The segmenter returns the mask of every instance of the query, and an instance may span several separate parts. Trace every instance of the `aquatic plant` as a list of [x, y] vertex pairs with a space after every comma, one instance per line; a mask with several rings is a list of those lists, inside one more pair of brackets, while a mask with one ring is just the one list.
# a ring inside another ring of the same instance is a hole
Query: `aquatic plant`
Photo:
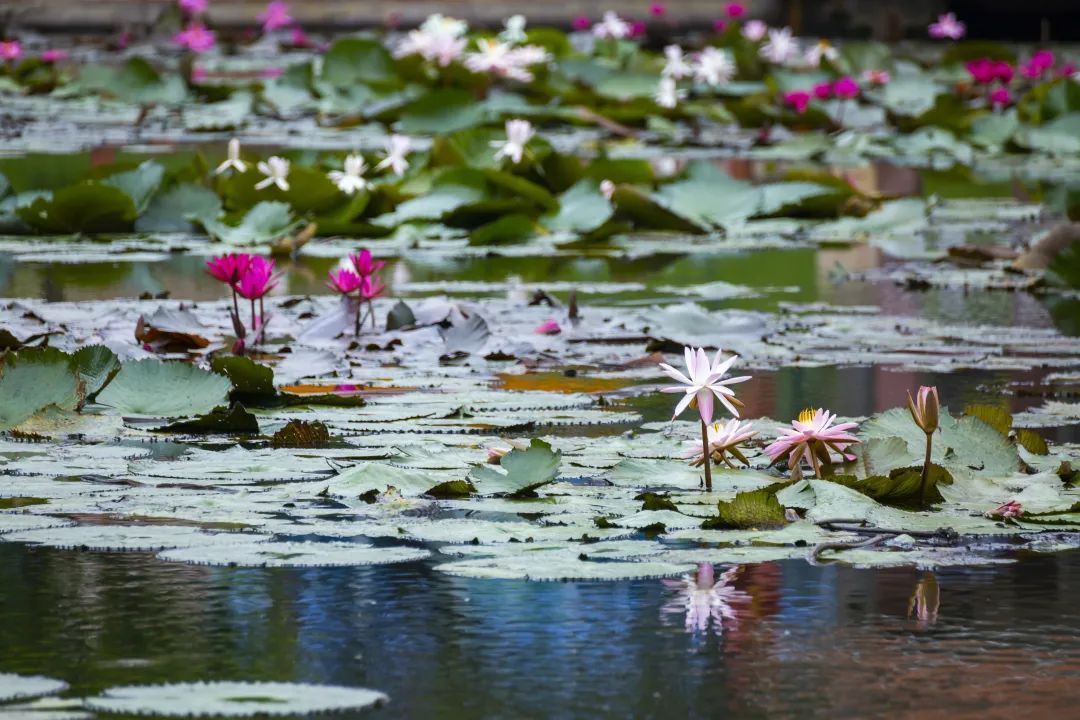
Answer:
[[964, 37], [966, 33], [966, 27], [964, 23], [958, 20], [954, 13], [950, 12], [938, 17], [936, 22], [932, 23], [928, 28], [929, 36], [936, 39], [947, 39], [958, 40]]
[[846, 449], [861, 441], [847, 431], [857, 428], [857, 424], [852, 422], [842, 423], [834, 425], [836, 415], [820, 408], [816, 410], [807, 409], [801, 412], [798, 418], [791, 423], [792, 428], [783, 430], [781, 435], [764, 450], [774, 464], [786, 457], [788, 467], [794, 473], [798, 472], [801, 462], [805, 460], [813, 469], [817, 478], [822, 478], [822, 466], [832, 464], [834, 451], [845, 459], [855, 459]]
[[920, 479], [920, 496], [924, 506], [928, 501], [928, 482], [931, 466], [932, 445], [933, 435], [939, 428], [940, 406], [937, 388], [932, 386], [920, 386], [915, 399], [908, 391], [908, 408], [914, 422], [925, 433], [926, 443], [925, 454]]
[[370, 187], [370, 183], [364, 176], [367, 166], [362, 156], [355, 154], [351, 154], [345, 158], [342, 170], [335, 170], [328, 173], [329, 179], [336, 185], [339, 190], [347, 195], [352, 195]]
[[264, 161], [257, 162], [257, 169], [266, 177], [255, 185], [255, 190], [266, 189], [272, 185], [283, 191], [287, 191], [291, 188], [288, 179], [292, 165], [289, 160], [277, 156], [273, 156]]
[[280, 0], [273, 0], [266, 5], [263, 12], [257, 16], [257, 20], [261, 23], [263, 31], [267, 33], [290, 26], [294, 21], [289, 12], [288, 4]]
[[515, 165], [521, 163], [525, 152], [525, 147], [535, 134], [535, 130], [529, 121], [521, 119], [506, 120], [505, 127], [506, 139], [501, 141], [492, 141], [491, 146], [496, 148], [495, 159], [507, 158]]
[[[682, 384], [661, 388], [664, 393], [685, 393], [683, 397], [676, 406], [672, 417], [672, 421], [689, 407], [698, 407], [701, 424], [701, 442], [703, 447], [709, 447], [709, 425], [713, 420], [714, 399], [719, 401], [734, 417], [739, 418], [738, 407], [742, 405], [735, 397], [735, 393], [729, 386], [750, 380], [751, 376], [723, 378], [738, 359], [734, 354], [725, 360], [719, 350], [711, 363], [703, 348], [684, 347], [685, 374], [665, 362], [659, 365], [666, 375]], [[711, 461], [707, 456], [704, 461], [705, 483], [707, 492], [712, 490]]]
[[750, 595], [735, 588], [733, 584], [742, 570], [741, 566], [731, 567], [717, 577], [715, 567], [710, 563], [700, 563], [696, 571], [677, 580], [667, 579], [661, 580], [676, 596], [662, 607], [662, 613], [684, 616], [686, 631], [694, 633], [708, 632], [710, 627], [715, 634], [722, 634], [724, 625], [737, 623], [736, 606], [748, 604], [751, 600]]
[[[752, 422], [745, 422], [735, 418], [724, 423], [714, 422], [708, 426], [707, 436], [708, 446], [707, 453], [712, 462], [722, 462], [729, 467], [734, 467], [729, 458], [729, 454], [747, 466], [751, 465], [739, 447], [757, 434]], [[706, 453], [702, 440], [692, 440], [684, 443], [683, 458], [689, 460], [694, 467], [705, 465]]]

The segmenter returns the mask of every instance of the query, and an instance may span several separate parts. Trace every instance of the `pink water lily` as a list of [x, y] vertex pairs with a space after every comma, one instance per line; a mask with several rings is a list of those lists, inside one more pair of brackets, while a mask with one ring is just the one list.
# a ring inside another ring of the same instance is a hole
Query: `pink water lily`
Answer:
[[852, 99], [858, 96], [860, 89], [858, 83], [852, 78], [848, 76], [844, 76], [834, 82], [832, 88], [833, 92], [838, 98], [845, 99]]
[[1008, 88], [1000, 87], [993, 90], [988, 97], [990, 105], [996, 109], [1007, 107], [1012, 101], [1012, 96]]
[[586, 31], [590, 29], [592, 25], [592, 21], [586, 16], [576, 16], [571, 23], [572, 28], [577, 31]]
[[351, 270], [344, 268], [339, 268], [328, 273], [329, 279], [327, 283], [327, 287], [336, 292], [345, 295], [355, 292], [361, 288], [363, 284], [363, 278]]
[[713, 361], [710, 362], [703, 348], [686, 347], [683, 352], [687, 370], [686, 374], [665, 363], [659, 363], [664, 373], [683, 385], [662, 388], [660, 392], [685, 394], [676, 407], [672, 419], [677, 417], [692, 404], [696, 402], [701, 419], [706, 425], [712, 421], [715, 398], [734, 416], [739, 417], [734, 391], [728, 386], [750, 380], [752, 376], [742, 376], [726, 379], [722, 378], [739, 358], [735, 354], [723, 361], [722, 352], [718, 351]]
[[999, 506], [994, 510], [986, 514], [992, 517], [1000, 517], [1004, 519], [1010, 519], [1018, 517], [1024, 513], [1023, 508], [1021, 503], [1015, 500], [1011, 500]]
[[954, 13], [950, 12], [945, 14], [938, 16], [937, 21], [929, 26], [928, 30], [930, 37], [937, 39], [953, 39], [955, 40], [963, 38], [966, 33], [966, 27], [964, 23], [958, 20]]
[[[752, 422], [744, 422], [737, 419], [732, 419], [723, 424], [716, 422], [709, 425], [707, 434], [708, 444], [708, 454], [713, 460], [723, 462], [730, 467], [735, 467], [726, 456], [731, 455], [746, 465], [750, 465], [738, 446], [756, 435]], [[696, 467], [703, 465], [706, 457], [702, 440], [685, 441], [682, 457]]]
[[0, 41], [0, 60], [9, 61], [13, 61], [19, 59], [22, 55], [22, 47], [20, 41]]
[[276, 287], [282, 274], [275, 272], [275, 261], [261, 256], [252, 256], [246, 269], [235, 284], [238, 293], [243, 297], [250, 300], [259, 300]]
[[833, 93], [833, 87], [832, 83], [826, 81], [826, 82], [817, 83], [812, 88], [812, 92], [815, 98], [822, 100], [825, 100], [831, 98]]
[[1045, 73], [1053, 68], [1055, 63], [1055, 56], [1053, 52], [1048, 50], [1040, 50], [1035, 52], [1029, 60], [1020, 66], [1020, 72], [1026, 77], [1030, 79], [1038, 79]]
[[186, 28], [175, 35], [173, 39], [174, 43], [195, 53], [203, 53], [212, 49], [216, 41], [216, 36], [214, 32], [207, 29], [201, 22], [192, 22]]
[[50, 49], [42, 52], [39, 59], [46, 63], [53, 63], [60, 62], [68, 58], [68, 54], [66, 51], [59, 49]]
[[742, 3], [732, 2], [725, 5], [725, 12], [728, 17], [733, 19], [738, 18], [744, 15], [746, 11], [745, 7]]
[[847, 432], [857, 427], [856, 423], [851, 422], [834, 425], [836, 415], [824, 409], [812, 410], [808, 409], [801, 412], [798, 419], [792, 422], [792, 429], [782, 430], [782, 436], [764, 449], [774, 465], [786, 455], [789, 468], [794, 471], [804, 459], [812, 466], [817, 477], [821, 477], [821, 465], [833, 463], [831, 452], [836, 452], [849, 461], [855, 458], [845, 451], [852, 444], [860, 442], [857, 438]]
[[264, 32], [270, 32], [291, 25], [294, 21], [289, 12], [288, 4], [279, 0], [275, 0], [268, 3], [264, 11], [256, 17], [261, 24]]
[[382, 296], [386, 288], [385, 284], [381, 280], [378, 276], [365, 276], [360, 289], [360, 296], [362, 300], [369, 302], [377, 298]]
[[380, 271], [385, 265], [385, 261], [380, 260], [378, 261], [374, 260], [372, 253], [367, 248], [362, 248], [359, 252], [350, 254], [349, 261], [356, 273], [363, 277], [370, 276]]
[[204, 13], [207, 9], [209, 0], [178, 0], [177, 4], [180, 10], [189, 15], [196, 15]]
[[788, 92], [783, 94], [782, 99], [784, 104], [794, 109], [796, 113], [801, 114], [805, 113], [808, 108], [811, 97], [809, 92], [802, 90], [798, 90]]
[[667, 10], [666, 6], [661, 3], [652, 3], [649, 8], [649, 13], [654, 17], [662, 17], [666, 14]]
[[552, 319], [544, 322], [537, 326], [534, 330], [534, 334], [549, 335], [556, 335], [561, 333], [561, 328], [558, 322]]
[[245, 273], [251, 262], [252, 256], [245, 253], [230, 253], [225, 255], [215, 257], [206, 263], [207, 272], [218, 281], [231, 285], [236, 284]]

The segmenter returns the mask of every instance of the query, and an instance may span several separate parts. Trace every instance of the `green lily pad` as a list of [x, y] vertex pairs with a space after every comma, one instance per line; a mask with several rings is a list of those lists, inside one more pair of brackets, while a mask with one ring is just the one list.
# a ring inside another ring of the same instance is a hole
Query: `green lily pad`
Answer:
[[131, 229], [137, 215], [137, 209], [132, 199], [124, 190], [102, 183], [87, 182], [58, 190], [50, 197], [40, 197], [27, 206], [17, 208], [16, 213], [21, 219], [41, 232], [55, 234], [120, 232]]
[[247, 245], [270, 244], [296, 230], [303, 222], [294, 220], [287, 203], [264, 201], [254, 206], [236, 226], [228, 225], [212, 217], [202, 216], [198, 219], [209, 234], [219, 241], [233, 245]]
[[562, 456], [561, 451], [552, 451], [551, 446], [542, 440], [533, 438], [528, 449], [523, 450], [515, 448], [501, 458], [500, 465], [501, 471], [489, 466], [477, 466], [470, 472], [469, 479], [482, 495], [502, 494], [519, 496], [528, 494], [540, 487], [553, 481], [557, 476]]
[[775, 493], [767, 489], [759, 489], [754, 491], [738, 493], [732, 501], [718, 501], [718, 517], [708, 519], [702, 526], [707, 529], [754, 529], [782, 527], [786, 524], [785, 512]]
[[71, 357], [53, 348], [20, 351], [2, 356], [0, 367], [0, 429], [9, 429], [17, 426], [45, 408], [54, 407], [64, 410], [75, 410], [86, 396], [85, 385], [74, 370]]
[[97, 402], [124, 414], [160, 417], [180, 417], [202, 415], [221, 405], [225, 405], [232, 385], [226, 377], [180, 362], [169, 362], [153, 359], [146, 359], [123, 364], [117, 375], [98, 395]]

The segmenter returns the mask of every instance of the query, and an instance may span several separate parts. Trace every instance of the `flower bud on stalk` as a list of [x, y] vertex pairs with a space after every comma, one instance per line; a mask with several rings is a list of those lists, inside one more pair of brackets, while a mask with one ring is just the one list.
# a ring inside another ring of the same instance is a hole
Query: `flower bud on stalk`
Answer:
[[923, 507], [927, 506], [927, 488], [931, 461], [933, 433], [938, 429], [939, 424], [940, 408], [938, 392], [936, 386], [921, 386], [914, 399], [908, 390], [908, 407], [915, 423], [926, 434], [926, 449], [924, 463], [920, 480], [920, 496]]

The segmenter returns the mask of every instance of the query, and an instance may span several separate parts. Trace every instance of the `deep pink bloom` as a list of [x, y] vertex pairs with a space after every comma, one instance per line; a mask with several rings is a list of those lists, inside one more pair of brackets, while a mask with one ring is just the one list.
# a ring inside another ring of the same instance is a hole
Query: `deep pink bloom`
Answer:
[[722, 19], [717, 19], [713, 21], [713, 27], [714, 31], [718, 33], [722, 33], [726, 29], [727, 25], [726, 21]]
[[835, 415], [823, 409], [815, 410], [804, 410], [796, 421], [792, 421], [792, 429], [783, 430], [782, 435], [764, 450], [774, 464], [786, 455], [789, 468], [794, 470], [803, 459], [807, 460], [814, 469], [817, 476], [821, 477], [821, 463], [832, 463], [831, 452], [835, 451], [850, 460], [855, 458], [845, 451], [850, 444], [861, 442], [847, 431], [856, 428], [856, 423], [842, 423], [834, 426]]
[[277, 286], [281, 275], [275, 272], [275, 261], [261, 256], [253, 256], [246, 270], [235, 285], [236, 291], [243, 297], [250, 300], [261, 298]]
[[665, 15], [667, 11], [666, 6], [661, 3], [654, 3], [650, 5], [649, 11], [652, 16], [657, 17], [661, 17]]
[[178, 45], [186, 48], [196, 53], [202, 53], [208, 51], [214, 47], [216, 40], [215, 33], [207, 29], [202, 23], [196, 22], [191, 22], [188, 27], [174, 36], [174, 42]]
[[936, 22], [930, 25], [928, 29], [929, 34], [932, 38], [941, 39], [961, 39], [966, 33], [966, 27], [964, 23], [957, 20], [955, 14], [950, 12], [939, 16]]
[[786, 92], [782, 98], [784, 103], [794, 109], [798, 114], [802, 114], [807, 110], [811, 97], [809, 92], [801, 90]]
[[744, 15], [746, 11], [744, 4], [733, 2], [727, 4], [725, 7], [725, 12], [727, 16], [733, 19], [738, 18]]
[[117, 38], [116, 44], [119, 49], [126, 49], [130, 44], [132, 37], [131, 33], [125, 30], [120, 33]]
[[376, 276], [370, 275], [363, 277], [360, 289], [360, 298], [365, 301], [370, 301], [381, 296], [386, 288], [381, 279]]
[[219, 281], [231, 285], [236, 284], [245, 273], [252, 260], [252, 256], [245, 253], [231, 253], [210, 259], [206, 264], [206, 270], [213, 277]]
[[965, 66], [966, 70], [972, 77], [975, 82], [979, 84], [989, 84], [995, 79], [995, 63], [988, 58], [980, 58], [980, 59], [969, 61]]
[[838, 98], [845, 99], [851, 99], [857, 97], [859, 93], [859, 86], [857, 82], [849, 76], [844, 76], [837, 80], [833, 85], [833, 91]]
[[181, 11], [189, 15], [195, 15], [203, 13], [207, 10], [208, 4], [208, 0], [178, 0], [178, 5]]
[[360, 289], [364, 282], [362, 277], [351, 270], [344, 268], [329, 271], [329, 280], [326, 284], [330, 289], [342, 294], [347, 295]]
[[573, 19], [571, 24], [573, 29], [579, 31], [586, 31], [590, 29], [593, 24], [587, 16], [578, 16]]
[[66, 51], [58, 49], [50, 49], [42, 52], [39, 59], [46, 63], [53, 63], [62, 61], [67, 59], [68, 55]]
[[833, 86], [831, 82], [825, 82], [818, 83], [813, 86], [812, 91], [815, 98], [823, 100], [828, 99], [833, 95]]
[[274, 67], [268, 67], [260, 70], [260, 77], [268, 79], [275, 79], [281, 77], [284, 72], [282, 68]]
[[333, 387], [333, 391], [339, 393], [354, 393], [360, 391], [360, 386], [353, 384], [338, 384]]
[[305, 48], [312, 47], [313, 45], [303, 29], [298, 26], [294, 26], [290, 32], [290, 41], [293, 46]]
[[999, 108], [1007, 106], [1011, 103], [1012, 99], [1010, 91], [1004, 87], [1000, 87], [993, 90], [988, 97], [992, 107]]
[[1074, 64], [1070, 63], [1066, 63], [1060, 67], [1056, 73], [1058, 77], [1070, 77], [1077, 73], [1077, 68]]
[[648, 29], [646, 25], [643, 21], [637, 20], [629, 22], [629, 37], [638, 37], [644, 35]]
[[1032, 79], [1036, 79], [1040, 77], [1046, 72], [1052, 69], [1055, 63], [1055, 57], [1053, 52], [1048, 50], [1039, 50], [1034, 53], [1028, 62], [1020, 65], [1020, 71], [1024, 76]]
[[289, 26], [293, 23], [293, 19], [289, 14], [288, 4], [280, 0], [274, 0], [268, 3], [264, 12], [257, 16], [257, 20], [262, 23], [263, 32], [271, 32], [275, 30]]
[[561, 332], [561, 328], [558, 322], [554, 320], [548, 320], [537, 326], [534, 330], [534, 334], [551, 335], [556, 335]]
[[369, 249], [364, 248], [357, 253], [350, 254], [349, 259], [356, 273], [363, 277], [368, 277], [380, 271], [385, 265], [384, 261], [375, 261], [372, 254]]
[[993, 72], [994, 78], [1006, 84], [1012, 81], [1014, 74], [1014, 69], [1010, 63], [1003, 61], [1000, 61], [993, 63]]
[[22, 47], [20, 41], [4, 41], [0, 42], [0, 60], [13, 61], [19, 59], [22, 54]]

